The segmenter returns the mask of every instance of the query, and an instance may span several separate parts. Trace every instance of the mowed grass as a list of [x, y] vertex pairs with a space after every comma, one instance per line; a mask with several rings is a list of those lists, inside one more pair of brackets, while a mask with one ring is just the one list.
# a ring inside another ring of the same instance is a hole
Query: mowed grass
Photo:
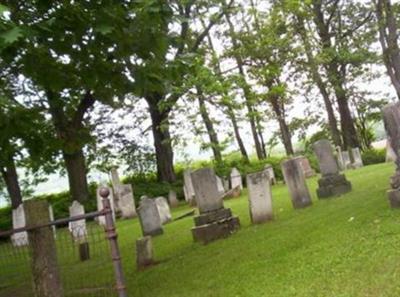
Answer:
[[[317, 177], [307, 180], [314, 204], [306, 209], [296, 210], [292, 208], [287, 188], [283, 185], [273, 186], [274, 221], [261, 225], [250, 225], [247, 195], [245, 191], [240, 198], [225, 201], [225, 206], [231, 208], [241, 221], [241, 229], [228, 238], [217, 241], [205, 246], [193, 242], [190, 230], [194, 225], [191, 217], [164, 225], [165, 234], [153, 239], [155, 257], [159, 264], [142, 271], [137, 271], [135, 261], [135, 240], [141, 236], [140, 226], [137, 219], [118, 222], [118, 232], [129, 296], [136, 297], [149, 297], [200, 296], [204, 297], [247, 296], [344, 296], [400, 296], [400, 211], [390, 209], [386, 195], [390, 176], [394, 170], [393, 164], [380, 164], [346, 172], [347, 178], [352, 182], [353, 188], [352, 192], [337, 198], [322, 200], [317, 199], [315, 193]], [[174, 218], [190, 209], [185, 205], [173, 211]]]

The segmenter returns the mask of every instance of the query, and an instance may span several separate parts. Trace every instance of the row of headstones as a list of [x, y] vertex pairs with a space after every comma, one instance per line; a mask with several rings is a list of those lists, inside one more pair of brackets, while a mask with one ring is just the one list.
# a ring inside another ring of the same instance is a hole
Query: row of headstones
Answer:
[[[340, 147], [336, 147], [338, 165], [341, 170], [354, 169], [363, 167], [363, 163], [360, 150], [359, 148], [352, 148], [350, 152], [348, 151], [342, 151]], [[350, 154], [351, 151], [351, 156]]]

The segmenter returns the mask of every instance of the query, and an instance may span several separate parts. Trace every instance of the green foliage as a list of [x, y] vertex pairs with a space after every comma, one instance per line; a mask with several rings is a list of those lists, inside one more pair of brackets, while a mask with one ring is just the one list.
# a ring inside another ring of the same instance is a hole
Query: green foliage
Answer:
[[386, 159], [386, 149], [369, 149], [367, 150], [362, 152], [362, 160], [364, 165], [369, 165], [373, 164], [384, 163]]

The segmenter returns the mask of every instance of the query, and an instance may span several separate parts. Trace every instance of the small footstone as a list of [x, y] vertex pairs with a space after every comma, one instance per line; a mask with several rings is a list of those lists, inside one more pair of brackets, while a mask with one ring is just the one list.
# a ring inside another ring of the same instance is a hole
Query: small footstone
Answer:
[[136, 242], [136, 260], [137, 268], [140, 269], [146, 268], [146, 267], [151, 265], [154, 264], [152, 238], [149, 236], [145, 236], [145, 237], [137, 239]]
[[[317, 190], [317, 194], [318, 198], [326, 198], [341, 195], [351, 191], [352, 187], [351, 183], [347, 180], [344, 174], [339, 174], [339, 169], [336, 161], [333, 154], [331, 145], [328, 140], [319, 140], [313, 144], [315, 153], [318, 159], [320, 169], [322, 177], [318, 181], [319, 186]], [[345, 159], [345, 152], [342, 152], [342, 155]], [[346, 163], [346, 160], [343, 161]]]

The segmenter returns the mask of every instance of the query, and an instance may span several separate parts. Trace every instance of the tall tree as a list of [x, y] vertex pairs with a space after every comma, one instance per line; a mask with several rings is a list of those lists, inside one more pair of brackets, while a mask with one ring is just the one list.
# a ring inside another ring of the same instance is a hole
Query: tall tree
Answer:
[[378, 20], [379, 34], [379, 39], [382, 49], [383, 55], [383, 59], [387, 72], [396, 91], [399, 101], [400, 99], [400, 50], [398, 42], [398, 21], [396, 17], [398, 16], [400, 7], [398, 3], [392, 4], [390, 0], [374, 0], [376, 16]]

